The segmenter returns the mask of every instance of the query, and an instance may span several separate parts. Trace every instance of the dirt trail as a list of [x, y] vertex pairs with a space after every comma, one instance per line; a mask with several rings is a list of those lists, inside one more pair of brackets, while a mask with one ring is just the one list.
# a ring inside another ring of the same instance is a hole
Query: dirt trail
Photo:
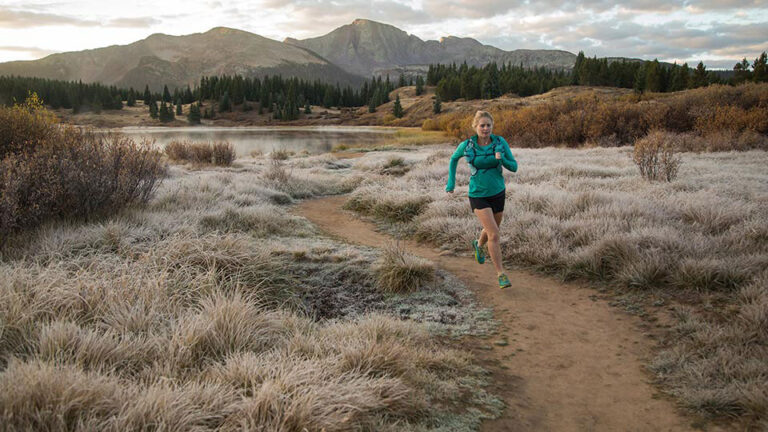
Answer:
[[[575, 284], [564, 284], [552, 279], [517, 271], [508, 272], [513, 286], [502, 292], [496, 284], [492, 264], [479, 265], [468, 257], [440, 256], [438, 250], [407, 240], [404, 245], [410, 253], [427, 258], [458, 277], [475, 293], [482, 304], [493, 308], [495, 318], [502, 322], [499, 335], [487, 340], [472, 337], [468, 344], [493, 375], [492, 391], [504, 398], [508, 408], [500, 419], [484, 423], [482, 431], [677, 431], [692, 430], [691, 421], [679, 413], [671, 401], [659, 395], [650, 382], [651, 376], [642, 367], [651, 352], [651, 342], [638, 326], [638, 319], [609, 306], [596, 298], [594, 290]], [[380, 247], [394, 241], [391, 237], [376, 232], [374, 226], [341, 209], [346, 197], [338, 196], [304, 201], [296, 211], [330, 234], [352, 243]], [[495, 344], [499, 340], [509, 341], [507, 346]]]

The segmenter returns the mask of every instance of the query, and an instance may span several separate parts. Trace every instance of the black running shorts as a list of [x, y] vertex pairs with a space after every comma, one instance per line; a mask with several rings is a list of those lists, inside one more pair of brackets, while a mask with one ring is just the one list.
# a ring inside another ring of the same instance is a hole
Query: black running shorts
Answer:
[[472, 210], [487, 208], [491, 208], [494, 214], [495, 213], [503, 212], [504, 208], [505, 200], [505, 191], [503, 191], [496, 195], [489, 197], [469, 197], [470, 205]]

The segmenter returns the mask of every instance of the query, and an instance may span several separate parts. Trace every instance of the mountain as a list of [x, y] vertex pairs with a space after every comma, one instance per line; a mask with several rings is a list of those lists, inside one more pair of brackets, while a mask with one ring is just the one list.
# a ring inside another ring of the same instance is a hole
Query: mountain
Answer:
[[298, 46], [283, 43], [244, 31], [222, 27], [216, 27], [207, 32], [180, 36], [154, 34], [135, 43], [81, 51], [54, 54], [38, 60], [0, 63], [0, 75], [16, 75], [65, 80], [78, 80], [142, 89], [147, 84], [154, 90], [162, 90], [164, 84], [170, 88], [194, 85], [204, 75], [238, 74], [248, 76], [277, 75], [294, 76], [308, 80], [320, 79], [326, 82], [355, 85], [362, 84], [363, 78], [348, 73], [314, 53]]
[[395, 75], [405, 72], [426, 72], [429, 64], [441, 63], [445, 64], [466, 62], [471, 66], [481, 66], [493, 61], [500, 63], [522, 64], [527, 67], [542, 66], [550, 68], [569, 69], [573, 67], [577, 56], [567, 51], [555, 50], [523, 50], [505, 51], [489, 45], [484, 45], [474, 39], [450, 36], [435, 40], [424, 41], [393, 26], [364, 19], [356, 19], [350, 24], [342, 26], [323, 36], [301, 40], [286, 38], [284, 43], [308, 49], [351, 73], [364, 76], [381, 75], [388, 73]]

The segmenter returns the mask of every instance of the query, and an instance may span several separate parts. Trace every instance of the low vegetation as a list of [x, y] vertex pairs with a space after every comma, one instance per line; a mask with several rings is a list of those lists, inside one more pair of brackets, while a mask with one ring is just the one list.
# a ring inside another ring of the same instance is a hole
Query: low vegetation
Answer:
[[[278, 159], [244, 158], [237, 168], [170, 166], [169, 175], [146, 205], [95, 221], [53, 223], [5, 246], [0, 264], [0, 425], [13, 430], [152, 430], [266, 430], [386, 431], [475, 430], [481, 418], [498, 416], [502, 403], [484, 391], [488, 378], [467, 352], [450, 348], [433, 335], [460, 336], [494, 329], [489, 311], [476, 308], [469, 292], [451, 276], [435, 272], [431, 265], [405, 257], [392, 280], [397, 296], [381, 285], [376, 269], [388, 259], [378, 250], [345, 244], [320, 236], [305, 219], [288, 214], [294, 196], [346, 192], [361, 182], [360, 174], [327, 167], [327, 156]], [[277, 161], [289, 176], [289, 186], [279, 185], [265, 175]]]
[[[656, 131], [639, 141], [637, 148], [552, 149], [512, 149], [521, 168], [517, 174], [507, 173], [507, 202], [502, 227], [501, 250], [507, 266], [531, 269], [562, 278], [586, 280], [615, 289], [617, 294], [645, 298], [630, 309], [647, 317], [674, 307], [679, 323], [664, 342], [653, 367], [662, 386], [688, 407], [704, 415], [736, 417], [750, 427], [768, 422], [768, 399], [763, 391], [768, 370], [765, 347], [768, 288], [763, 270], [768, 266], [768, 208], [765, 194], [767, 153], [760, 150], [703, 153], [675, 152], [666, 162], [661, 155], [669, 145], [685, 148], [689, 135]], [[469, 171], [465, 163], [459, 164], [456, 194], [444, 193], [450, 151], [437, 148], [418, 152], [393, 152], [357, 162], [356, 167], [371, 177], [351, 194], [346, 207], [377, 219], [384, 229], [402, 236], [414, 236], [445, 248], [467, 253], [471, 240], [478, 235], [479, 225], [466, 200]], [[399, 154], [406, 163], [420, 166], [397, 178], [375, 174], [379, 166]], [[665, 181], [648, 183], [641, 175], [633, 159], [637, 150], [658, 156], [648, 161], [648, 172]]]
[[634, 147], [633, 160], [638, 167], [642, 176], [649, 180], [658, 180], [671, 181], [676, 178], [680, 165], [681, 161], [679, 156], [675, 154], [675, 150], [674, 135], [658, 131], [653, 131], [646, 136], [636, 141]]
[[385, 249], [381, 259], [375, 268], [379, 286], [384, 290], [388, 292], [399, 293], [416, 291], [425, 283], [433, 280], [435, 270], [433, 265], [418, 257], [409, 254], [397, 244], [389, 246]]
[[192, 162], [196, 164], [226, 166], [230, 166], [236, 157], [234, 146], [227, 142], [204, 142], [172, 141], [166, 145], [164, 151], [168, 158], [174, 161]]
[[161, 160], [161, 155], [146, 142], [139, 143], [118, 134], [99, 135], [71, 127], [59, 127], [53, 115], [45, 109], [36, 97], [32, 96], [24, 104], [6, 108], [0, 107], [0, 245], [7, 241], [8, 237], [23, 230], [37, 227], [48, 221], [56, 219], [85, 219], [112, 214], [134, 203], [145, 203], [150, 199], [166, 169]]
[[[558, 101], [553, 101], [493, 112], [495, 123], [494, 133], [504, 136], [513, 147], [580, 146], [584, 145], [613, 146], [633, 143], [653, 130], [695, 134], [696, 138], [687, 143], [696, 147], [686, 149], [692, 151], [759, 148], [768, 150], [768, 139], [764, 138], [768, 130], [768, 84], [747, 83], [738, 86], [714, 85], [684, 92], [635, 94], [619, 97], [607, 96], [597, 92], [584, 94]], [[447, 113], [424, 125], [425, 130], [441, 130], [463, 139], [472, 131], [471, 125], [472, 113]], [[722, 142], [724, 135], [731, 146], [724, 148], [711, 142]]]

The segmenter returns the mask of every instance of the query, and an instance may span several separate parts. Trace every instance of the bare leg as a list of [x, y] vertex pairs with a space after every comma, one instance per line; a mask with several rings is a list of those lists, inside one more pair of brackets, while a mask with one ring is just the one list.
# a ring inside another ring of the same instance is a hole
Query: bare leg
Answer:
[[[478, 242], [479, 246], [481, 246], [481, 247], [485, 245], [488, 239], [487, 233], [486, 232], [484, 228], [481, 232]], [[498, 227], [500, 227], [503, 217], [503, 212], [497, 212], [499, 213], [494, 213], [494, 218]]]
[[[486, 208], [482, 209], [477, 209], [474, 211], [483, 226], [483, 231], [487, 239], [488, 249], [496, 271], [497, 275], [504, 272], [501, 256], [500, 245], [500, 239], [498, 225], [496, 217], [490, 208]], [[499, 213], [499, 220], [501, 217], [501, 213]]]

